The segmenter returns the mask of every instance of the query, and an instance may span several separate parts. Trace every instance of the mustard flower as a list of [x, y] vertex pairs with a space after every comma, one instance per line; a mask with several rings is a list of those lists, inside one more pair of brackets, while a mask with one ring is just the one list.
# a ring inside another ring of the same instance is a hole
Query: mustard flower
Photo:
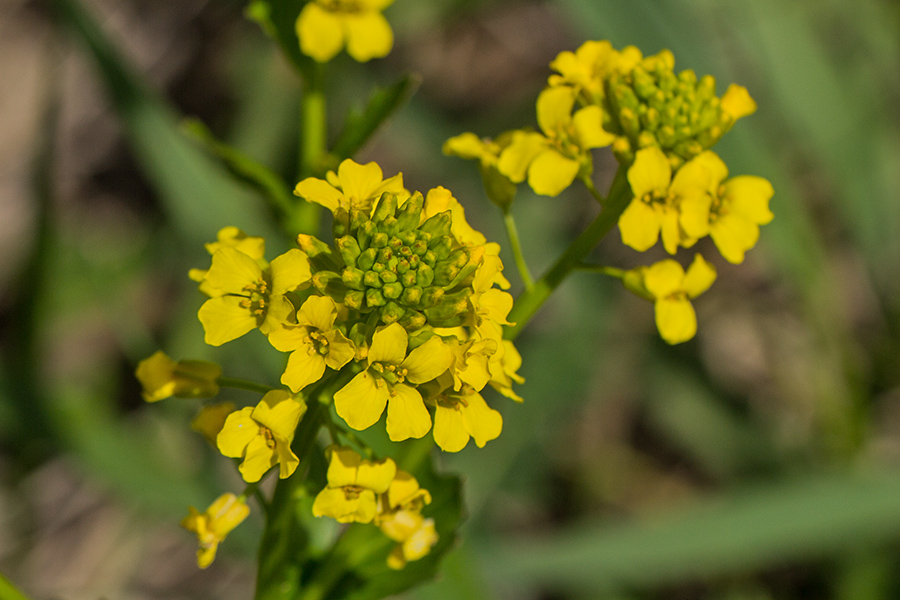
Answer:
[[382, 169], [373, 161], [362, 166], [351, 159], [346, 159], [339, 165], [337, 173], [330, 171], [326, 174], [326, 180], [312, 177], [307, 178], [297, 184], [294, 193], [308, 201], [318, 204], [328, 209], [336, 216], [342, 213], [348, 213], [353, 208], [371, 212], [376, 200], [385, 192], [404, 193], [402, 173], [384, 180]]
[[491, 356], [489, 367], [491, 378], [489, 382], [490, 386], [506, 397], [520, 403], [525, 400], [512, 389], [512, 383], [522, 384], [526, 380], [517, 373], [522, 364], [522, 358], [512, 342], [508, 340], [503, 340], [497, 352]]
[[182, 520], [181, 526], [197, 535], [199, 544], [197, 555], [197, 560], [199, 568], [206, 568], [212, 563], [215, 557], [218, 545], [236, 527], [248, 516], [250, 510], [242, 498], [237, 497], [231, 493], [226, 493], [214, 501], [204, 513], [200, 513], [193, 507], [189, 507], [189, 515]]
[[408, 473], [398, 470], [387, 492], [379, 497], [378, 512], [375, 518], [375, 523], [387, 537], [398, 542], [388, 558], [387, 565], [393, 569], [402, 569], [410, 561], [418, 560], [428, 554], [438, 540], [433, 519], [425, 519], [421, 513], [423, 507], [431, 502], [431, 497], [428, 491], [420, 487], [416, 479]]
[[155, 402], [173, 396], [188, 398], [197, 398], [212, 397], [218, 394], [219, 388], [217, 382], [222, 373], [221, 367], [213, 363], [195, 360], [184, 360], [176, 362], [160, 350], [151, 356], [141, 361], [136, 370], [136, 376], [143, 388], [142, 395], [146, 402]]
[[[225, 247], [232, 247], [246, 254], [258, 262], [261, 268], [266, 268], [267, 264], [264, 258], [265, 250], [265, 238], [254, 236], [249, 236], [242, 230], [233, 226], [227, 226], [217, 231], [217, 241], [204, 244], [205, 249], [212, 255], [219, 249]], [[221, 292], [212, 288], [205, 278], [208, 269], [190, 269], [188, 275], [191, 280], [198, 282], [200, 291], [209, 296], [221, 296]]]
[[423, 437], [432, 427], [431, 417], [423, 402], [420, 392], [410, 384], [420, 384], [434, 379], [449, 368], [453, 360], [451, 350], [436, 335], [407, 355], [408, 333], [400, 324], [394, 323], [376, 330], [367, 357], [367, 367], [334, 395], [334, 403], [337, 414], [351, 427], [358, 430], [364, 430], [378, 421], [387, 405], [387, 431], [392, 441]]
[[456, 242], [462, 246], [483, 246], [486, 242], [486, 237], [480, 232], [476, 230], [466, 221], [464, 208], [447, 188], [439, 187], [429, 190], [425, 197], [423, 206], [422, 215], [420, 219], [421, 223], [438, 214], [449, 210], [451, 217], [450, 232]]
[[676, 261], [669, 259], [658, 262], [648, 267], [641, 267], [626, 273], [624, 283], [639, 294], [651, 298], [654, 302], [656, 324], [662, 338], [670, 344], [676, 344], [692, 339], [696, 333], [697, 327], [696, 313], [690, 301], [708, 289], [717, 277], [714, 267], [697, 254], [686, 272]]
[[707, 165], [707, 158], [713, 153], [707, 152], [683, 165], [673, 176], [670, 161], [658, 147], [652, 147], [638, 150], [634, 164], [628, 169], [627, 176], [634, 197], [618, 220], [623, 243], [639, 251], [644, 251], [655, 245], [661, 235], [666, 252], [674, 254], [680, 244], [687, 247], [708, 233], [709, 211], [712, 200], [708, 192], [713, 175]]
[[313, 515], [317, 517], [326, 516], [333, 518], [342, 523], [356, 522], [369, 523], [375, 518], [377, 510], [377, 495], [385, 493], [389, 488], [397, 471], [396, 464], [389, 457], [379, 461], [364, 460], [357, 452], [345, 447], [330, 446], [326, 450], [330, 460], [327, 475], [327, 486], [316, 496], [312, 509]]
[[307, 407], [304, 401], [296, 399], [286, 390], [272, 390], [267, 393], [256, 407], [247, 407], [228, 416], [222, 429], [217, 437], [218, 448], [224, 456], [244, 459], [238, 468], [246, 482], [255, 482], [260, 480], [263, 474], [276, 464], [280, 465], [279, 475], [282, 479], [290, 476], [298, 466], [299, 460], [290, 448], [296, 428]]
[[297, 393], [304, 387], [319, 380], [325, 372], [326, 366], [336, 370], [340, 369], [356, 356], [356, 347], [334, 324], [337, 317], [337, 305], [330, 297], [310, 296], [297, 312], [297, 324], [284, 324], [270, 333], [268, 339], [275, 348], [283, 352], [291, 352], [287, 366], [280, 381]]
[[552, 87], [544, 90], [539, 96], [537, 102], [537, 120], [543, 134], [524, 131], [515, 132], [509, 145], [501, 152], [497, 166], [500, 172], [516, 183], [524, 181], [527, 175], [528, 183], [535, 193], [548, 196], [556, 196], [571, 184], [579, 173], [588, 174], [592, 171], [592, 160], [589, 150], [610, 144], [615, 138], [602, 129], [603, 112], [601, 106], [591, 105], [572, 112], [575, 102], [575, 91], [568, 87]]
[[457, 452], [465, 448], [470, 438], [474, 438], [478, 447], [483, 447], [489, 441], [497, 438], [502, 430], [502, 418], [499, 412], [489, 407], [481, 395], [468, 385], [463, 385], [458, 392], [449, 387], [436, 397], [432, 399], [435, 405], [434, 429], [433, 433], [435, 441], [444, 451]]
[[234, 248], [224, 247], [216, 251], [212, 259], [212, 266], [204, 278], [218, 294], [205, 302], [197, 314], [204, 327], [206, 344], [218, 346], [237, 338], [257, 327], [266, 335], [286, 319], [293, 311], [293, 306], [285, 294], [308, 282], [311, 274], [308, 256], [298, 249], [292, 249], [273, 260], [265, 270], [254, 259]]
[[303, 7], [296, 22], [296, 30], [300, 43], [301, 51], [319, 62], [327, 62], [332, 58], [346, 45], [348, 54], [359, 62], [365, 62], [371, 59], [386, 56], [391, 50], [393, 43], [393, 35], [390, 25], [381, 13], [394, 0], [312, 0]]
[[516, 184], [498, 170], [498, 162], [500, 153], [508, 146], [512, 139], [513, 132], [503, 133], [494, 140], [480, 138], [474, 134], [467, 132], [449, 139], [444, 143], [442, 150], [445, 155], [453, 155], [464, 159], [478, 160], [484, 189], [489, 199], [504, 210], [508, 209], [514, 198], [516, 191]]
[[584, 102], [598, 104], [605, 98], [605, 82], [611, 73], [627, 73], [643, 59], [642, 53], [635, 46], [628, 46], [621, 51], [615, 50], [609, 41], [587, 41], [574, 52], [564, 50], [550, 63], [550, 67], [558, 73], [550, 76], [548, 82], [550, 86], [572, 86]]

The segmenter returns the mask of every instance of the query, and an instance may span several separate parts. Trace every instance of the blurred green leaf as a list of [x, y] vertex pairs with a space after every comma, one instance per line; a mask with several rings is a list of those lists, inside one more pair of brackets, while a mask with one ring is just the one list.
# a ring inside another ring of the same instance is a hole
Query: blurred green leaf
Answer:
[[581, 522], [551, 537], [513, 538], [480, 547], [479, 555], [486, 573], [496, 581], [514, 582], [521, 586], [558, 586], [572, 590], [612, 590], [624, 587], [644, 588], [765, 568], [789, 561], [800, 561], [837, 554], [858, 545], [870, 546], [895, 541], [900, 535], [900, 474], [894, 471], [840, 473], [800, 479], [701, 500], [695, 505], [672, 514], [628, 524], [611, 524], [593, 521]]
[[312, 59], [302, 54], [296, 30], [296, 22], [300, 12], [307, 0], [254, 0], [247, 6], [245, 14], [248, 18], [261, 26], [268, 36], [277, 42], [288, 58], [301, 73], [308, 73], [313, 65]]
[[366, 143], [382, 124], [407, 103], [412, 95], [421, 83], [420, 76], [410, 74], [401, 78], [388, 87], [374, 90], [371, 95], [364, 109], [351, 111], [344, 121], [344, 127], [337, 139], [331, 152], [335, 158], [335, 162], [351, 157]]

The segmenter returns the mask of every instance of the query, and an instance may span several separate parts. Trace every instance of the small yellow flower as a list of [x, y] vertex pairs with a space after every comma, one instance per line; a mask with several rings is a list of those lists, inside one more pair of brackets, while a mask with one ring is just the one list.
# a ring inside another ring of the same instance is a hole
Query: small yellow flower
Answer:
[[526, 380], [517, 373], [522, 364], [522, 358], [512, 342], [508, 340], [503, 340], [498, 350], [491, 358], [489, 365], [491, 376], [489, 383], [492, 387], [504, 396], [521, 403], [525, 400], [512, 390], [512, 383], [522, 384]]
[[472, 133], [465, 133], [449, 139], [444, 143], [442, 150], [445, 155], [452, 155], [471, 160], [478, 160], [484, 189], [489, 199], [503, 209], [507, 209], [514, 199], [516, 192], [516, 184], [498, 170], [498, 162], [500, 153], [510, 144], [514, 132], [505, 132], [493, 140], [480, 138]]
[[609, 41], [587, 41], [574, 52], [564, 50], [550, 63], [550, 67], [560, 74], [550, 76], [548, 82], [552, 86], [572, 86], [586, 103], [600, 104], [606, 95], [604, 84], [611, 73], [627, 73], [643, 59], [642, 53], [635, 46], [629, 46], [617, 52]]
[[745, 87], [735, 84], [731, 84], [722, 97], [720, 101], [720, 108], [730, 119], [731, 123], [742, 117], [752, 114], [756, 111], [757, 105]]
[[393, 569], [401, 569], [410, 561], [418, 560], [428, 554], [438, 540], [433, 519], [425, 519], [421, 513], [422, 508], [431, 502], [431, 497], [428, 491], [420, 487], [416, 479], [408, 473], [398, 470], [387, 493], [380, 495], [378, 505], [378, 513], [375, 518], [375, 523], [387, 537], [398, 542], [388, 558], [388, 566]]
[[318, 494], [313, 504], [312, 511], [315, 517], [328, 516], [342, 523], [356, 522], [369, 523], [375, 518], [377, 510], [377, 495], [385, 493], [389, 488], [397, 471], [395, 463], [389, 457], [379, 461], [363, 460], [361, 456], [350, 448], [331, 446], [325, 452], [331, 456], [327, 473], [327, 487]]
[[266, 335], [287, 319], [294, 309], [290, 301], [284, 294], [308, 282], [311, 274], [308, 256], [300, 250], [292, 249], [276, 258], [264, 270], [248, 255], [234, 248], [224, 247], [216, 251], [212, 259], [212, 265], [204, 279], [218, 295], [206, 301], [199, 310], [198, 316], [204, 327], [206, 344], [217, 346], [238, 338], [257, 327]]
[[391, 4], [394, 0], [313, 0], [305, 5], [301, 11], [296, 23], [296, 29], [302, 52], [319, 62], [327, 62], [332, 58], [346, 45], [348, 54], [359, 62], [365, 62], [371, 59], [386, 56], [391, 50], [393, 43], [393, 34], [389, 24], [380, 12]]
[[405, 192], [401, 173], [384, 180], [382, 169], [373, 161], [362, 166], [351, 159], [346, 159], [339, 165], [337, 173], [330, 171], [326, 174], [326, 180], [312, 177], [307, 178], [297, 184], [294, 194], [328, 209], [336, 216], [342, 213], [348, 213], [352, 209], [356, 209], [371, 212], [376, 200], [385, 192], [401, 194]]
[[639, 251], [644, 251], [655, 245], [661, 235], [667, 253], [675, 254], [679, 244], [688, 247], [708, 233], [709, 214], [711, 199], [708, 192], [712, 176], [706, 161], [713, 152], [706, 152], [685, 164], [676, 172], [673, 179], [670, 161], [658, 147], [650, 147], [638, 151], [633, 165], [628, 169], [627, 176], [634, 198], [618, 220], [623, 243]]
[[662, 338], [670, 344], [676, 344], [692, 339], [696, 333], [697, 327], [696, 314], [690, 301], [708, 289], [716, 279], [716, 270], [698, 254], [686, 272], [676, 261], [669, 259], [658, 262], [648, 267], [641, 267], [627, 273], [624, 281], [627, 287], [633, 288], [639, 294], [653, 299], [654, 303], [656, 324]]
[[224, 425], [217, 437], [218, 448], [224, 456], [244, 459], [238, 468], [246, 482], [255, 482], [260, 480], [263, 474], [277, 464], [281, 465], [279, 475], [282, 479], [290, 476], [298, 466], [299, 460], [290, 448], [297, 425], [307, 408], [305, 402], [296, 400], [290, 393], [284, 390], [272, 390], [266, 394], [256, 407], [247, 407], [228, 416]]
[[556, 196], [571, 184], [579, 173], [590, 174], [593, 165], [589, 150], [610, 144], [615, 137], [602, 129], [603, 109], [596, 105], [587, 106], [572, 113], [575, 102], [575, 91], [568, 87], [552, 87], [544, 90], [539, 96], [537, 102], [537, 121], [543, 133], [520, 131], [515, 132], [509, 146], [501, 152], [497, 168], [512, 181], [517, 183], [526, 180], [535, 193], [548, 196]]
[[484, 235], [476, 230], [466, 221], [464, 208], [447, 188], [439, 187], [429, 190], [425, 198], [421, 219], [421, 223], [434, 216], [445, 211], [449, 210], [452, 218], [450, 229], [451, 234], [458, 244], [462, 246], [480, 246], [486, 244], [486, 239]]
[[497, 438], [502, 430], [502, 418], [499, 412], [489, 407], [481, 395], [469, 386], [465, 385], [458, 392], [449, 387], [433, 399], [436, 408], [433, 433], [435, 441], [444, 451], [457, 452], [465, 448], [470, 438], [474, 438], [478, 447], [483, 447], [489, 441]]
[[[265, 241], [263, 237], [249, 236], [239, 228], [232, 226], [228, 226], [219, 230], [217, 234], [217, 241], [205, 244], [206, 249], [211, 256], [219, 249], [225, 247], [232, 247], [246, 254], [258, 262], [261, 268], [268, 266], [264, 259], [265, 249]], [[200, 283], [199, 290], [210, 297], [222, 295], [220, 291], [212, 289], [210, 285], [205, 279], [208, 269], [190, 269], [188, 275], [190, 279]]]
[[184, 360], [176, 362], [160, 350], [150, 357], [141, 361], [136, 370], [136, 376], [143, 388], [142, 396], [146, 402], [155, 402], [173, 396], [188, 398], [197, 398], [212, 397], [218, 394], [219, 388], [216, 381], [222, 374], [221, 366], [213, 363], [195, 360]]
[[296, 393], [306, 386], [319, 380], [324, 373], [326, 366], [338, 371], [356, 356], [356, 347], [340, 330], [333, 328], [338, 312], [336, 303], [330, 297], [310, 296], [297, 312], [297, 324], [284, 324], [270, 333], [268, 339], [275, 348], [283, 352], [291, 352], [287, 366], [280, 381]]
[[367, 355], [367, 369], [357, 375], [345, 386], [334, 395], [334, 403], [337, 414], [356, 430], [364, 430], [378, 421], [387, 405], [387, 431], [392, 441], [423, 437], [431, 428], [431, 417], [423, 402], [420, 392], [410, 384], [421, 384], [436, 378], [449, 368], [453, 360], [451, 350], [436, 335], [407, 355], [408, 333], [401, 325], [395, 323], [376, 330]]
[[200, 513], [193, 507], [189, 507], [189, 515], [182, 520], [181, 526], [197, 534], [199, 545], [197, 553], [197, 560], [199, 568], [206, 568], [212, 563], [215, 557], [218, 544], [222, 542], [226, 536], [248, 516], [250, 510], [243, 499], [239, 499], [233, 493], [226, 493], [213, 502], [204, 513]]
[[217, 436], [224, 426], [226, 419], [235, 409], [234, 403], [230, 402], [222, 402], [204, 406], [191, 422], [191, 428], [201, 434], [213, 446], [217, 446]]

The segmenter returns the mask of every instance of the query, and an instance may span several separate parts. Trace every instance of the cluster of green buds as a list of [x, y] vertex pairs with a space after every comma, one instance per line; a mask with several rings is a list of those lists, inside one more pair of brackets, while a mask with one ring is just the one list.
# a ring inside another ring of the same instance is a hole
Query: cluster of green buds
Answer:
[[400, 194], [385, 191], [372, 211], [362, 208], [351, 207], [347, 220], [334, 219], [335, 252], [314, 238], [301, 236], [300, 243], [310, 257], [313, 268], [312, 284], [319, 292], [364, 315], [374, 315], [377, 320], [371, 325], [399, 323], [409, 332], [417, 331], [427, 324], [436, 327], [452, 327], [464, 324], [469, 310], [468, 298], [472, 295], [471, 281], [478, 264], [476, 249], [456, 244], [450, 232], [452, 220], [449, 210], [438, 213], [422, 222], [424, 198], [418, 191], [401, 203]]

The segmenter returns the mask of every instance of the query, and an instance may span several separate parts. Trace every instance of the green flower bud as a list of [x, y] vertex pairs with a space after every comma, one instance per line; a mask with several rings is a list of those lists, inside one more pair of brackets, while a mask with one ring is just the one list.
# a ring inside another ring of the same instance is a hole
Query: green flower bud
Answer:
[[384, 306], [386, 302], [384, 297], [379, 289], [370, 288], [365, 291], [366, 304], [370, 307], [377, 307]]
[[416, 274], [416, 285], [423, 287], [427, 287], [431, 285], [434, 279], [434, 270], [426, 264], [423, 264], [418, 267]]
[[343, 283], [341, 275], [332, 271], [320, 271], [312, 275], [311, 281], [314, 287], [321, 293], [329, 296], [338, 301], [342, 300], [348, 289]]
[[365, 298], [365, 294], [363, 291], [351, 290], [344, 295], [344, 304], [348, 307], [357, 311], [362, 310]]
[[364, 272], [358, 268], [352, 267], [348, 267], [343, 270], [341, 274], [342, 282], [349, 288], [356, 290], [364, 290], [365, 288], [363, 281], [364, 277]]
[[396, 194], [389, 192], [384, 192], [381, 196], [375, 209], [372, 215], [371, 220], [378, 224], [382, 223], [387, 217], [393, 217], [396, 211], [398, 203]]
[[385, 283], [393, 283], [397, 282], [398, 278], [397, 273], [387, 270], [386, 270], [379, 274], [381, 281]]
[[389, 324], [399, 321], [405, 314], [406, 310], [394, 302], [389, 302], [380, 309], [380, 313], [381, 319], [384, 323]]
[[346, 235], [334, 241], [345, 264], [349, 266], [353, 266], [356, 265], [356, 261], [361, 252], [358, 242], [355, 238], [349, 235]]
[[445, 236], [449, 235], [452, 218], [449, 209], [433, 216], [424, 222], [419, 228], [420, 231], [430, 234], [432, 238]]
[[414, 230], [419, 224], [424, 203], [424, 199], [421, 193], [415, 192], [406, 202], [397, 216], [400, 230]]
[[[405, 287], [411, 286], [415, 285], [417, 280], [416, 273], [408, 270], [400, 275], [400, 283]], [[398, 270], [399, 273], [399, 267]]]
[[434, 306], [444, 298], [445, 294], [444, 290], [439, 287], [428, 287], [423, 290], [423, 294], [419, 304], [426, 308]]
[[399, 231], [399, 222], [395, 216], [389, 215], [379, 226], [379, 230], [384, 232], [389, 236], [395, 236]]
[[434, 272], [434, 284], [442, 287], [446, 286], [456, 277], [460, 270], [460, 268], [448, 261], [441, 261], [435, 265]]
[[362, 251], [356, 261], [357, 267], [365, 271], [370, 270], [375, 263], [377, 252], [374, 248], [367, 248], [366, 250]]
[[382, 293], [385, 298], [396, 299], [400, 297], [404, 289], [402, 285], [398, 282], [394, 282], [390, 283], [386, 283], [382, 288]]
[[401, 302], [408, 306], [418, 305], [422, 298], [423, 294], [423, 289], [418, 286], [412, 285], [405, 287], [401, 296]]
[[363, 280], [364, 285], [367, 287], [381, 288], [382, 284], [382, 280], [379, 273], [371, 270], [370, 271], [366, 271]]
[[427, 322], [425, 315], [418, 311], [414, 310], [407, 310], [399, 322], [403, 327], [409, 331], [414, 331], [422, 328]]
[[375, 232], [372, 237], [370, 247], [377, 249], [382, 249], [386, 247], [389, 237], [386, 233], [380, 232]]
[[364, 251], [370, 248], [373, 236], [376, 232], [376, 225], [370, 221], [365, 221], [357, 230], [356, 235], [360, 248]]

